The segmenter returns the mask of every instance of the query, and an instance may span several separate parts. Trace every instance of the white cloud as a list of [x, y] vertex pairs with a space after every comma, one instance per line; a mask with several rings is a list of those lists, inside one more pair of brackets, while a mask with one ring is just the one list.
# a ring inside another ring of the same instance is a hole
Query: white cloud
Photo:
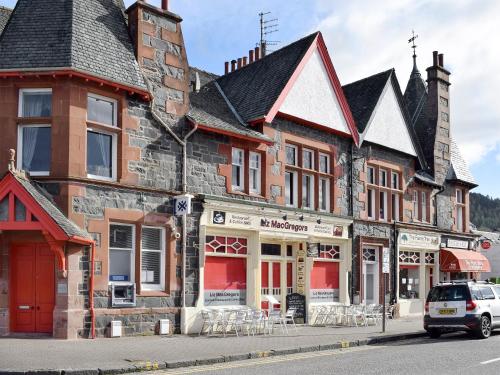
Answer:
[[500, 144], [500, 107], [497, 103], [500, 86], [500, 76], [497, 72], [500, 61], [500, 49], [496, 48], [500, 31], [500, 27], [495, 16], [500, 14], [500, 2], [492, 0], [479, 2], [472, 0], [445, 0], [441, 1], [419, 0], [381, 0], [377, 1], [363, 0], [346, 2], [338, 0], [315, 0], [315, 12], [325, 15], [320, 19], [318, 29], [322, 31], [341, 81], [347, 83], [390, 68], [395, 67], [403, 92], [412, 67], [411, 52], [407, 40], [413, 28], [419, 36], [417, 43], [418, 66], [425, 79], [425, 68], [431, 64], [432, 50], [438, 50], [445, 54], [445, 65], [451, 72], [451, 109], [452, 135], [460, 146], [463, 155], [470, 165], [483, 161], [486, 154]]

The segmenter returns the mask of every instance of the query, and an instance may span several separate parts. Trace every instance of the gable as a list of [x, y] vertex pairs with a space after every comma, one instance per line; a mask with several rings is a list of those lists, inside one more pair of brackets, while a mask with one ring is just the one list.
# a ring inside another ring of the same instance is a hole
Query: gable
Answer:
[[317, 124], [343, 133], [351, 134], [340, 103], [332, 83], [325, 65], [318, 49], [315, 49], [312, 54], [280, 107], [279, 112]]
[[415, 148], [405, 120], [404, 115], [400, 106], [393, 86], [390, 79], [388, 80], [383, 92], [369, 121], [366, 132], [363, 137], [363, 141], [367, 141], [405, 153], [414, 156], [418, 156]]

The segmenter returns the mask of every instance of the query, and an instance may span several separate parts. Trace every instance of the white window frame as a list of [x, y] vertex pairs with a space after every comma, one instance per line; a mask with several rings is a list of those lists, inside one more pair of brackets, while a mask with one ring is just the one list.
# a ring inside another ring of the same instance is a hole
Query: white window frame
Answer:
[[456, 200], [458, 204], [464, 204], [464, 197], [463, 190], [459, 189], [456, 189]]
[[[330, 155], [325, 153], [321, 153], [320, 151], [319, 156], [319, 163], [318, 170], [320, 173], [329, 174], [330, 174]], [[321, 159], [322, 157], [326, 157], [326, 171], [322, 171], [321, 168]]]
[[[388, 192], [384, 190], [379, 190], [379, 199], [380, 197], [379, 206], [379, 220], [384, 221], [388, 221]], [[382, 209], [384, 213], [384, 217], [383, 218], [381, 214]], [[383, 195], [384, 199], [381, 199], [381, 195]]]
[[[18, 112], [18, 117], [23, 118], [25, 118], [22, 113], [24, 97], [23, 94], [26, 93], [46, 93], [50, 92], [52, 95], [52, 88], [22, 88], [24, 89], [19, 89]], [[52, 113], [52, 109], [51, 107], [51, 111]]]
[[[372, 185], [376, 185], [376, 179], [375, 172], [375, 168], [371, 166], [368, 166], [367, 169], [367, 183]], [[370, 172], [369, 174], [370, 169], [372, 172], [372, 177], [373, 177], [372, 181], [369, 180]]]
[[[260, 153], [256, 152], [250, 152], [249, 157], [249, 189], [251, 193], [257, 194], [261, 194], [261, 185], [262, 163], [262, 158]], [[258, 163], [258, 167], [256, 168], [252, 166], [252, 157], [253, 157], [256, 156], [257, 158]], [[256, 184], [257, 188], [255, 189], [251, 186], [253, 186], [254, 179], [253, 178], [252, 171], [256, 171]]]
[[[388, 187], [388, 179], [387, 181], [388, 175], [387, 170], [383, 169], [379, 169], [379, 186], [386, 187]], [[385, 184], [382, 183], [382, 175], [385, 175]]]
[[[302, 174], [302, 208], [305, 209], [311, 210], [315, 209], [314, 205], [315, 201], [315, 176], [312, 174], [303, 173], [305, 174]], [[306, 195], [305, 192], [305, 183], [306, 177], [310, 177], [310, 189], [309, 200], [307, 203], [304, 199]]]
[[[94, 123], [115, 128], [118, 126], [118, 117], [117, 119], [118, 111], [118, 102], [116, 99], [89, 92], [87, 96], [87, 121], [91, 123]], [[113, 124], [98, 122], [91, 120], [88, 119], [88, 115], [89, 111], [88, 112], [89, 102], [89, 98], [94, 98], [92, 99], [100, 100], [113, 103]]]
[[[244, 172], [245, 168], [245, 151], [242, 149], [233, 147], [232, 150], [232, 155], [231, 153], [232, 158], [231, 165], [232, 165], [231, 172], [231, 182], [232, 190], [235, 191], [244, 191], [245, 186], [245, 182], [244, 178], [245, 174]], [[235, 167], [239, 167], [239, 169], [240, 185], [236, 185], [236, 182], [232, 179], [233, 174], [233, 170]], [[241, 164], [235, 164], [235, 152], [241, 153]]]
[[111, 154], [112, 160], [112, 176], [108, 177], [96, 175], [91, 174], [87, 172], [87, 178], [104, 181], [110, 181], [112, 182], [117, 180], [117, 162], [118, 164], [117, 155], [117, 134], [112, 132], [108, 132], [97, 128], [87, 127], [86, 132], [85, 162], [86, 170], [88, 170], [88, 164], [87, 166], [88, 161], [87, 157], [88, 149], [88, 132], [100, 133], [109, 136], [111, 136], [112, 140], [112, 150]]
[[[33, 127], [47, 128], [47, 127], [51, 129], [51, 124], [30, 124], [28, 125], [19, 125], [18, 128], [17, 157], [17, 162], [16, 162], [18, 170], [22, 170], [23, 150], [23, 129]], [[50, 176], [50, 170], [48, 171], [40, 171], [34, 172], [28, 171], [31, 176]], [[52, 166], [49, 166], [49, 170], [50, 168]], [[51, 135], [52, 137], [52, 132]]]
[[[330, 190], [331, 180], [328, 178], [320, 177], [319, 180], [318, 192], [319, 196], [319, 205], [318, 210], [324, 212], [330, 212], [331, 208], [330, 207]], [[326, 181], [326, 195], [325, 204], [326, 208], [324, 209], [322, 208], [323, 198], [322, 200], [324, 192], [323, 193], [322, 185], [322, 181]]]
[[[367, 189], [367, 202], [366, 200], [367, 210], [367, 215], [369, 219], [375, 219], [376, 215], [375, 211], [376, 207], [376, 190], [374, 189]], [[367, 207], [370, 205], [369, 204], [368, 195], [371, 195], [371, 207]], [[372, 215], [370, 217], [370, 208], [371, 208]]]
[[[136, 235], [136, 229], [135, 225], [117, 222], [110, 222], [108, 226], [108, 284], [124, 284], [135, 283], [135, 257]], [[110, 276], [110, 250], [130, 251], [130, 280], [126, 282], [118, 281], [113, 281], [109, 280]], [[132, 249], [116, 248], [112, 248], [110, 245], [109, 238], [112, 224], [113, 225], [132, 227]]]
[[[400, 190], [399, 185], [400, 187], [399, 180], [399, 173], [395, 172], [392, 172], [391, 175], [391, 188], [396, 190]], [[393, 183], [394, 181], [394, 177], [396, 177], [396, 185], [395, 187]]]
[[[141, 290], [150, 291], [165, 291], [165, 280], [166, 258], [166, 253], [165, 228], [160, 227], [148, 226], [142, 226], [141, 229], [140, 261], [141, 263], [140, 267], [141, 273]], [[142, 276], [142, 256], [143, 252], [152, 252], [161, 254], [160, 259], [160, 284], [147, 284], [143, 283]], [[142, 233], [142, 229], [147, 228], [158, 230], [160, 230], [160, 236], [161, 250], [152, 250], [143, 248]]]
[[293, 195], [291, 195], [292, 203], [290, 204], [287, 200], [287, 196], [286, 192], [287, 188], [286, 179], [285, 177], [285, 202], [287, 207], [294, 207], [294, 208], [298, 207], [298, 173], [294, 171], [286, 171], [285, 174], [288, 173], [291, 175], [291, 183], [293, 184], [294, 188]]
[[428, 222], [427, 217], [427, 193], [423, 191], [421, 193], [421, 215], [422, 217], [421, 221], [424, 222]]
[[[285, 144], [285, 164], [288, 165], [298, 167], [298, 147], [294, 145], [290, 144]], [[295, 164], [288, 164], [286, 148], [288, 147], [293, 148], [294, 150], [294, 154]]]
[[[306, 170], [314, 170], [315, 168], [315, 162], [314, 158], [315, 154], [314, 150], [309, 149], [307, 148], [303, 148], [302, 151], [302, 168]], [[308, 153], [309, 153], [311, 158], [311, 167], [309, 168], [304, 165], [305, 154]]]

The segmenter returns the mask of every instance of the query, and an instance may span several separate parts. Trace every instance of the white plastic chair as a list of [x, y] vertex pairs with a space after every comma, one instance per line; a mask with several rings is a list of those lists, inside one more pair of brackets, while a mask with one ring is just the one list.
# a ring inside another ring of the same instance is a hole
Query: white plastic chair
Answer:
[[294, 319], [296, 313], [296, 309], [291, 308], [287, 310], [285, 315], [284, 318], [284, 323], [286, 328], [286, 324], [291, 323], [292, 323], [293, 327], [294, 327], [295, 331], [297, 331], [297, 327], [295, 322]]

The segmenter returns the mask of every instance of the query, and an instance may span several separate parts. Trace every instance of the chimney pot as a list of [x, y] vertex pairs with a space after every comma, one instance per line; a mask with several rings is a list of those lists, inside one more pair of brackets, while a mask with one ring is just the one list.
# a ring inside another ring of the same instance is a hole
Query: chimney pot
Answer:
[[236, 69], [236, 60], [232, 60], [231, 63], [231, 72], [234, 72]]
[[242, 58], [238, 58], [237, 63], [237, 67], [239, 70], [242, 66]]
[[439, 66], [444, 68], [444, 54], [442, 53], [438, 55], [438, 62]]
[[242, 62], [243, 66], [245, 66], [247, 65], [247, 58], [245, 55], [243, 58], [243, 64]]
[[162, 9], [168, 11], [168, 5], [169, 1], [167, 0], [162, 0]]
[[260, 49], [259, 47], [255, 47], [255, 61], [258, 61], [260, 58]]
[[437, 66], [438, 64], [438, 51], [433, 51], [433, 66]]
[[249, 50], [249, 62], [250, 64], [254, 62], [254, 50]]
[[225, 74], [228, 74], [229, 72], [229, 63], [227, 60], [224, 65], [225, 65]]

